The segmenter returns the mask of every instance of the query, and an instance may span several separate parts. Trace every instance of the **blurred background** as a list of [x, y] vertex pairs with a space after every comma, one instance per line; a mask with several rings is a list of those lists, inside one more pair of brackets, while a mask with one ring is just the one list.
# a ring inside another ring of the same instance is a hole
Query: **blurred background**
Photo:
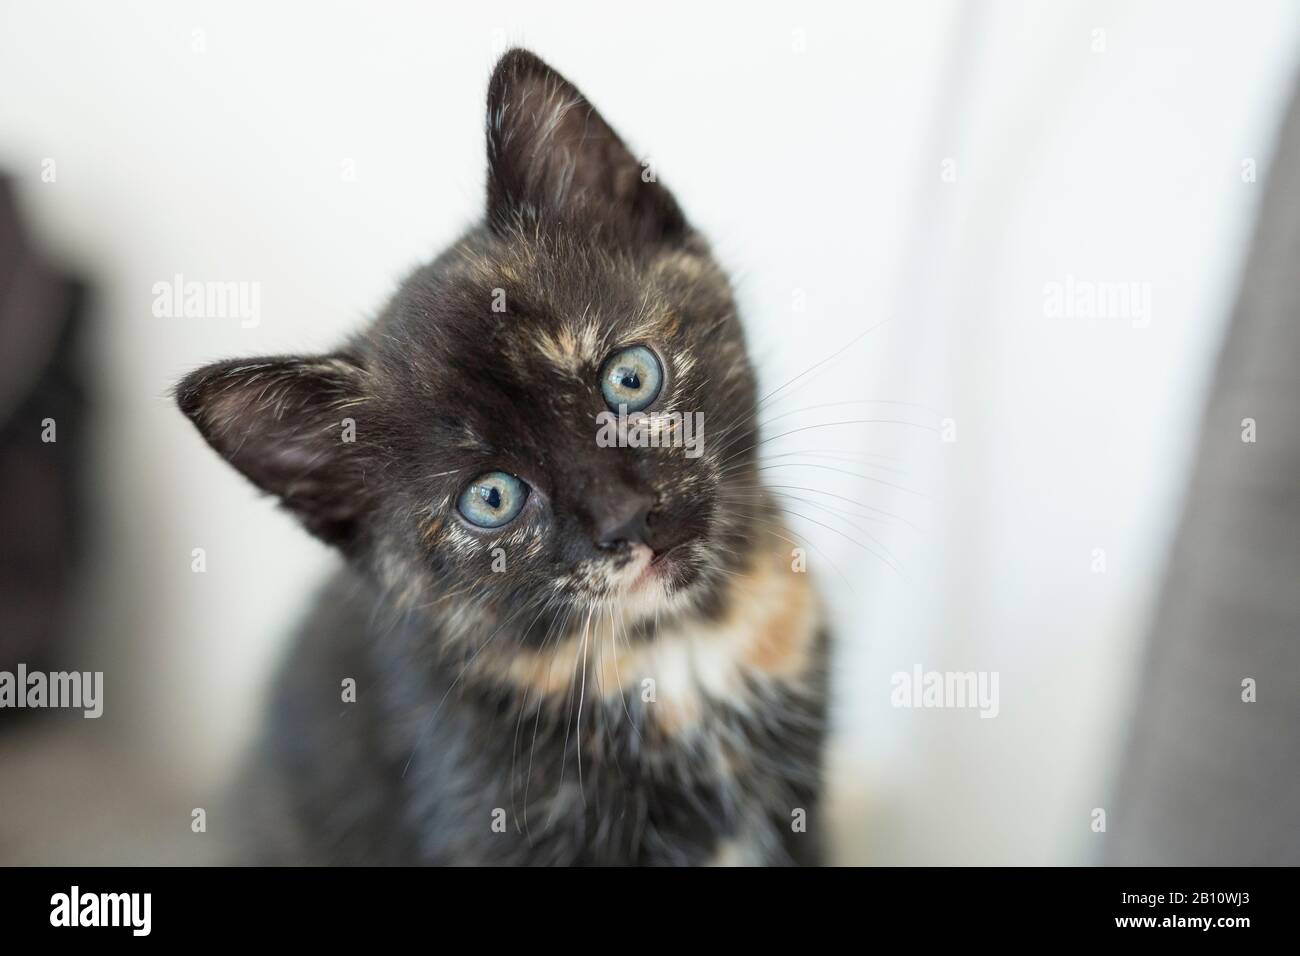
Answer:
[[[510, 45], [525, 44], [574, 81], [658, 173], [734, 274], [762, 384], [767, 461], [834, 615], [837, 644], [830, 808], [837, 863], [1096, 863], [1113, 855], [1093, 811], [1113, 807], [1144, 689], [1144, 665], [1223, 340], [1228, 329], [1300, 54], [1300, 7], [1291, 2], [774, 4], [533, 4], [0, 2], [0, 174], [7, 179], [0, 263], [3, 670], [17, 664], [105, 672], [104, 713], [0, 711], [0, 863], [201, 862], [219, 855], [224, 821], [212, 811], [205, 834], [191, 832], [191, 809], [213, 807], [258, 718], [267, 679], [309, 597], [335, 559], [207, 449], [167, 396], [182, 374], [216, 358], [327, 349], [375, 313], [399, 280], [480, 216], [484, 180], [483, 101], [493, 60]], [[892, 675], [915, 669], [998, 673], [999, 713], [891, 706]], [[188, 281], [256, 284], [258, 319], [158, 317], [155, 284]], [[57, 420], [57, 442], [40, 441], [45, 418]]]

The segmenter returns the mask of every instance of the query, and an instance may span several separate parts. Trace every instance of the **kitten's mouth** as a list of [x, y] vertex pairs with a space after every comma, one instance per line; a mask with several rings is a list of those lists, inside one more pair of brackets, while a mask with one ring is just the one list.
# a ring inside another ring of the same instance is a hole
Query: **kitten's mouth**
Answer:
[[642, 542], [632, 545], [625, 558], [607, 569], [605, 598], [620, 598], [631, 607], [640, 607], [652, 610], [660, 603], [689, 585], [695, 575], [690, 563], [691, 542], [686, 540], [658, 552]]
[[666, 585], [671, 583], [687, 545], [682, 543], [662, 551], [656, 552], [645, 549], [650, 556], [630, 586], [630, 590], [641, 589], [656, 581], [661, 581]]
[[656, 552], [650, 563], [650, 568], [663, 567], [667, 564], [671, 563], [674, 554], [680, 555], [686, 545], [683, 543], [660, 552]]

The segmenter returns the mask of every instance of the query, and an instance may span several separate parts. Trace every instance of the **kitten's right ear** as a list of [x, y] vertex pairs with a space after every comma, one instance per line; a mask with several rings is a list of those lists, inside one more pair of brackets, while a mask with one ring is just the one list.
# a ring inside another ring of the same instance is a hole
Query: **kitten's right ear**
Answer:
[[609, 124], [574, 85], [531, 52], [516, 48], [502, 55], [489, 84], [487, 108], [488, 197], [487, 214], [489, 225], [499, 232], [529, 218], [541, 223], [564, 223], [618, 237], [650, 242], [679, 242], [690, 230], [674, 197], [632, 153]]
[[259, 488], [274, 495], [316, 536], [347, 551], [355, 543], [368, 503], [363, 454], [356, 440], [358, 410], [365, 404], [364, 371], [351, 358], [339, 354], [316, 357], [276, 357], [220, 362], [192, 372], [178, 384], [175, 394], [178, 405], [214, 449]]

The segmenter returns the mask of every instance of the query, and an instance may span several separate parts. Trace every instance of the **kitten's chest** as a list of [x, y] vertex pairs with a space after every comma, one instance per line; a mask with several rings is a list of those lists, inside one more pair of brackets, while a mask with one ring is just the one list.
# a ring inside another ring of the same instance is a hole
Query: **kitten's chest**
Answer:
[[754, 580], [750, 594], [720, 618], [661, 633], [632, 647], [590, 629], [574, 647], [555, 649], [544, 663], [516, 657], [504, 699], [488, 703], [492, 728], [474, 762], [491, 780], [496, 826], [490, 838], [463, 847], [486, 862], [703, 864], [793, 862], [814, 857], [825, 716], [827, 642], [815, 601], [803, 578], [773, 575]]
[[486, 644], [471, 668], [451, 667], [428, 683], [424, 672], [392, 654], [384, 678], [393, 706], [384, 723], [399, 730], [390, 744], [405, 822], [419, 859], [433, 862], [517, 864], [634, 864], [783, 863], [816, 860], [823, 742], [826, 718], [827, 640], [817, 601], [804, 575], [773, 559], [737, 579], [725, 608], [715, 615], [689, 617], [639, 638], [596, 620], [538, 651], [504, 641]]
[[495, 754], [485, 765], [511, 768], [492, 783], [497, 820], [491, 836], [464, 848], [483, 862], [507, 863], [676, 865], [789, 863], [814, 857], [821, 770], [821, 753], [825, 721], [824, 697], [811, 686], [772, 685], [741, 706], [704, 695], [692, 700], [689, 726], [675, 713], [667, 725], [653, 702], [629, 695], [620, 700], [604, 700], [565, 721], [557, 714], [523, 721], [518, 744]]

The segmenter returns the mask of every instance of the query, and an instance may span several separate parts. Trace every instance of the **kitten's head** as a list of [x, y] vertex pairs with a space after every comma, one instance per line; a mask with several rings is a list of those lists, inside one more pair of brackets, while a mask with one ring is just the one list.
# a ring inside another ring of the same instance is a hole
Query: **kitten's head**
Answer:
[[[444, 596], [463, 605], [543, 616], [610, 606], [642, 616], [708, 601], [747, 557], [759, 507], [755, 476], [755, 389], [729, 283], [650, 166], [638, 160], [576, 88], [530, 53], [516, 49], [503, 56], [490, 81], [487, 109], [488, 189], [484, 222], [407, 279], [372, 326], [343, 348], [325, 356], [234, 360], [200, 369], [178, 385], [178, 404], [216, 450], [305, 524], [412, 605]], [[625, 405], [627, 428], [610, 420]], [[630, 447], [655, 435], [659, 447]]]

